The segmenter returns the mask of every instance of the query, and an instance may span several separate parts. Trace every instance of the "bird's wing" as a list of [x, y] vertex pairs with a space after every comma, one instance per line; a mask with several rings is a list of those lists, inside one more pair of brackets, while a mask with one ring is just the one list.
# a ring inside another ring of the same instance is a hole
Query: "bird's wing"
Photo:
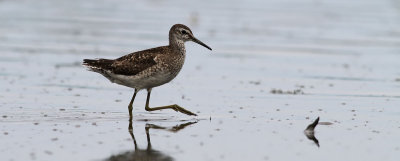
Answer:
[[155, 60], [156, 56], [165, 52], [166, 48], [164, 47], [157, 47], [159, 48], [154, 48], [141, 51], [132, 53], [121, 57], [115, 60], [109, 69], [115, 74], [132, 76], [137, 74], [143, 71], [152, 66], [156, 65], [156, 61]]

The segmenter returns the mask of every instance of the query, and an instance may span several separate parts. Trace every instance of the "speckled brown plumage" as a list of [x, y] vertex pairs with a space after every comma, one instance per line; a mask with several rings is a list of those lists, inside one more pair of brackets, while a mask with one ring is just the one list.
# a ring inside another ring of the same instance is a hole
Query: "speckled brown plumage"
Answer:
[[122, 75], [131, 76], [135, 75], [156, 64], [154, 60], [158, 53], [159, 54], [165, 53], [165, 51], [169, 48], [165, 47], [156, 47], [158, 48], [154, 48], [136, 52], [126, 55], [114, 60], [106, 59], [100, 59], [96, 60], [84, 59], [84, 65], [91, 67], [97, 68], [110, 71], [116, 74]]

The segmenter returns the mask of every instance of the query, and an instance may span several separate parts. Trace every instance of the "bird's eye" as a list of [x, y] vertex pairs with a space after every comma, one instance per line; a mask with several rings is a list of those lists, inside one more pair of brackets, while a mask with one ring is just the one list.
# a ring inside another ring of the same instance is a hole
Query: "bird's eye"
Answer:
[[184, 30], [182, 30], [181, 32], [182, 34], [186, 34], [188, 33]]

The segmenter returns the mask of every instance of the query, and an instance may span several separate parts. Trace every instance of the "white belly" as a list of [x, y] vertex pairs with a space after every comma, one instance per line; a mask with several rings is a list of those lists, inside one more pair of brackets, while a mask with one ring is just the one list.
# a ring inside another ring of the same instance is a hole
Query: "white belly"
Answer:
[[139, 75], [132, 76], [120, 75], [114, 74], [109, 72], [108, 74], [110, 75], [109, 80], [114, 83], [116, 83], [122, 85], [140, 90], [141, 89], [146, 89], [156, 87], [164, 84], [169, 82], [173, 79], [174, 79], [176, 75], [168, 73], [162, 72], [158, 72], [154, 74], [150, 75], [146, 77], [138, 76]]

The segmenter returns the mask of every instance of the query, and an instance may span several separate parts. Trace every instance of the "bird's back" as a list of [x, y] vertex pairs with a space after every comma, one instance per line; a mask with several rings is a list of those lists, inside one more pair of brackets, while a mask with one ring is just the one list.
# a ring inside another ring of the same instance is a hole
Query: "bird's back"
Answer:
[[111, 60], [112, 59], [84, 59], [83, 64], [92, 70], [96, 72], [107, 71], [120, 75], [133, 76], [143, 71], [152, 66], [156, 65], [155, 58], [157, 56], [168, 52], [168, 46], [163, 46], [161, 47], [153, 48], [128, 54], [119, 58]]
[[179, 72], [183, 65], [185, 57], [185, 53], [183, 52], [172, 50], [170, 46], [163, 46], [149, 49], [132, 53], [113, 60], [107, 59], [96, 59], [98, 60], [85, 59], [83, 65], [87, 66], [90, 70], [101, 74], [107, 78], [112, 82], [137, 89], [150, 88], [158, 86], [166, 83], [172, 80]]

